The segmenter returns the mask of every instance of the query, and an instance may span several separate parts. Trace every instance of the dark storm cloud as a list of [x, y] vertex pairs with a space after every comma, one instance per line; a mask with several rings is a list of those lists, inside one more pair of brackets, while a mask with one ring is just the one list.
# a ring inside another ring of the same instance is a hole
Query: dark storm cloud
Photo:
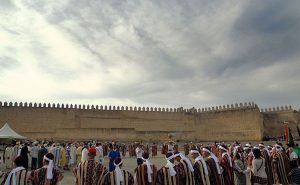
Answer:
[[[217, 75], [222, 75], [227, 69], [231, 68], [236, 69], [238, 73], [240, 68], [242, 72], [253, 70], [280, 62], [285, 62], [285, 60], [298, 55], [300, 48], [300, 37], [297, 36], [300, 30], [300, 24], [299, 26], [300, 17], [299, 10], [300, 2], [296, 1], [289, 3], [281, 1], [266, 1], [262, 2], [254, 1], [246, 5], [243, 12], [237, 19], [232, 27], [232, 31], [229, 36], [230, 40], [236, 52], [221, 61], [221, 64], [216, 66], [212, 65], [210, 70]], [[229, 70], [233, 73], [236, 73], [236, 71]], [[248, 69], [243, 69], [244, 65]]]

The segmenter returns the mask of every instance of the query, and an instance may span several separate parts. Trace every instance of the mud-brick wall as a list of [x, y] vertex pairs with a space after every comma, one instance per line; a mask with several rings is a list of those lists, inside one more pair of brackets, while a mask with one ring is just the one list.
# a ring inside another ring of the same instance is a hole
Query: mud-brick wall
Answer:
[[30, 138], [37, 139], [58, 139], [77, 140], [90, 139], [109, 140], [140, 141], [165, 141], [170, 139], [169, 136], [172, 136], [172, 140], [209, 141], [220, 140], [224, 141], [229, 140], [258, 140], [262, 139], [263, 133], [263, 114], [259, 112], [256, 104], [250, 103], [204, 108], [206, 109], [174, 109], [135, 107], [126, 107], [88, 106], [44, 104], [28, 104], [16, 103], [2, 104], [0, 101], [0, 127], [7, 122], [18, 132]]
[[269, 136], [276, 137], [283, 136], [286, 125], [290, 128], [295, 138], [299, 138], [297, 131], [297, 126], [300, 122], [300, 113], [297, 111], [291, 109], [281, 110], [277, 110], [277, 109], [273, 111], [263, 112], [264, 120], [264, 128], [265, 128], [264, 132], [264, 136]]
[[196, 130], [195, 139], [203, 141], [203, 140], [214, 141], [223, 141], [246, 140], [250, 141], [257, 140], [261, 140], [263, 135], [263, 118], [261, 114], [257, 108], [247, 108], [243, 109], [228, 110], [204, 113], [197, 116], [195, 126]]
[[14, 130], [30, 138], [49, 139], [98, 139], [109, 140], [113, 139], [128, 140], [145, 140], [149, 141], [168, 140], [170, 134], [176, 136], [176, 139], [190, 139], [190, 133], [193, 132], [194, 121], [193, 116], [187, 114], [183, 112], [165, 112], [143, 111], [115, 110], [102, 110], [80, 109], [54, 108], [22, 107], [0, 107], [0, 126], [3, 126], [7, 121]]

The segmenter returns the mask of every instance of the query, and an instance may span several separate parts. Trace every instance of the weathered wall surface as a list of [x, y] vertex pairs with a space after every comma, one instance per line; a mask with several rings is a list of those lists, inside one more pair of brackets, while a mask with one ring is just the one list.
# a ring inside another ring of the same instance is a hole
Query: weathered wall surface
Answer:
[[156, 110], [157, 111], [111, 110], [83, 109], [67, 108], [30, 107], [9, 106], [2, 106], [0, 109], [0, 120], [1, 126], [7, 122], [18, 132], [30, 138], [74, 139], [100, 139], [109, 140], [113, 139], [126, 140], [145, 140], [149, 141], [168, 140], [168, 134], [175, 134], [179, 133], [180, 139], [189, 139], [190, 133], [193, 132], [194, 122], [193, 116], [189, 115], [184, 112], [164, 112]]
[[300, 121], [300, 114], [299, 112], [294, 110], [290, 107], [284, 106], [286, 107], [279, 107], [262, 110], [262, 112], [264, 119], [263, 126], [264, 124], [264, 136], [272, 136], [279, 137], [284, 135], [284, 129], [287, 124], [289, 128], [291, 128], [292, 133], [297, 139], [298, 137], [297, 128], [296, 128]]
[[227, 110], [211, 113], [205, 113], [197, 115], [197, 122], [196, 127], [199, 131], [199, 140], [217, 141], [228, 140], [260, 140], [262, 139], [263, 129], [263, 118], [261, 114], [257, 108], [238, 108], [240, 109]]
[[79, 140], [83, 139], [120, 140], [164, 141], [169, 140], [168, 136], [172, 134], [174, 140], [209, 141], [220, 140], [224, 141], [229, 140], [261, 140], [264, 132], [264, 124], [265, 114], [262, 114], [254, 103], [239, 104], [199, 109], [170, 109], [152, 108], [97, 106], [57, 105], [52, 104], [0, 103], [0, 127], [7, 122], [18, 132], [30, 138], [47, 139], [58, 139]]

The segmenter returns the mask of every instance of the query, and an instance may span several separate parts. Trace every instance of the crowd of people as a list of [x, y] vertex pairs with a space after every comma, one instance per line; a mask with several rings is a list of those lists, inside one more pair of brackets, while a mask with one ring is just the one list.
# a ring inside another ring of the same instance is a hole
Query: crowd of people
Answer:
[[[9, 171], [3, 174], [3, 180], [0, 185], [19, 185], [23, 184], [46, 185], [56, 185], [60, 183], [63, 178], [63, 170], [72, 170], [75, 180], [75, 185], [192, 185], [266, 185], [281, 184], [285, 185], [292, 184], [300, 184], [300, 171], [298, 154], [290, 147], [285, 148], [281, 143], [277, 143], [272, 146], [266, 146], [262, 143], [254, 147], [249, 143], [243, 145], [238, 142], [228, 144], [215, 142], [207, 145], [188, 143], [181, 145], [171, 142], [162, 144], [159, 148], [157, 144], [127, 143], [128, 144], [112, 142], [103, 143], [93, 141], [78, 143], [69, 143], [65, 144], [40, 141], [35, 142], [15, 143], [6, 147], [3, 157], [3, 162]], [[128, 152], [129, 157], [136, 157], [136, 167], [132, 172], [122, 169], [123, 161]], [[151, 157], [156, 157], [160, 147], [161, 155], [165, 157], [166, 162], [158, 169], [151, 161]], [[103, 164], [103, 157], [108, 157], [109, 163], [107, 167]]]

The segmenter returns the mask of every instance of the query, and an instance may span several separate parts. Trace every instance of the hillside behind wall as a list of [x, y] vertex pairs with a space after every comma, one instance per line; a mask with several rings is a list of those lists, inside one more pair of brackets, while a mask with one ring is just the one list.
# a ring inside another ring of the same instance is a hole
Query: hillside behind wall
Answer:
[[77, 105], [34, 104], [32, 103], [0, 103], [0, 126], [8, 122], [13, 129], [29, 138], [38, 139], [53, 139], [76, 140], [96, 139], [103, 140], [142, 141], [168, 141], [171, 134], [173, 140], [187, 141], [244, 140], [261, 140], [263, 131], [262, 123], [263, 123], [262, 115], [257, 107], [254, 103], [249, 103], [214, 107], [199, 109], [185, 109], [181, 108], [177, 109], [138, 107], [87, 106]]

